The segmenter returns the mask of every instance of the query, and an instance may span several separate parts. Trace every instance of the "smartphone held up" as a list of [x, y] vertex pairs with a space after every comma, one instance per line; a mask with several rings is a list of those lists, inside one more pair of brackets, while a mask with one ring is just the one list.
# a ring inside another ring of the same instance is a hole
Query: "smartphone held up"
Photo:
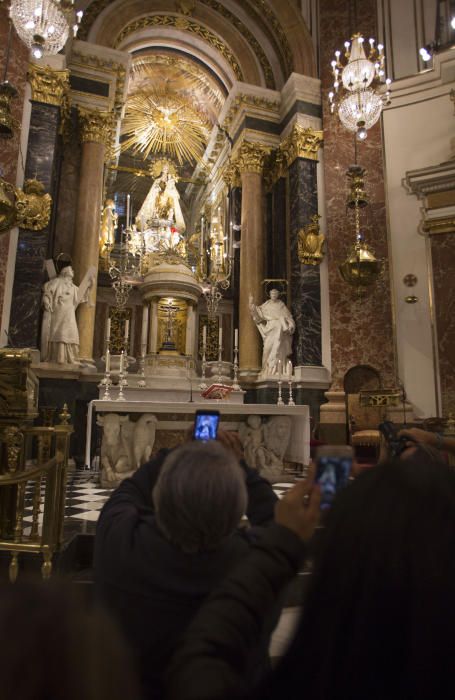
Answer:
[[351, 446], [335, 445], [319, 447], [316, 454], [316, 472], [315, 481], [320, 487], [321, 497], [320, 506], [322, 510], [327, 510], [331, 506], [338, 491], [342, 488], [347, 485], [351, 472], [353, 457], [353, 450]]
[[205, 442], [212, 440], [216, 440], [217, 436], [220, 417], [219, 411], [211, 410], [196, 410], [193, 434], [193, 439]]

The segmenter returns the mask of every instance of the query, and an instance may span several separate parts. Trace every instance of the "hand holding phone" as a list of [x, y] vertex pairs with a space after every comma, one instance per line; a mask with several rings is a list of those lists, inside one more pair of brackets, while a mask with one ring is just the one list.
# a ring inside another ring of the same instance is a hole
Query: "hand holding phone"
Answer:
[[317, 461], [315, 482], [319, 484], [321, 492], [320, 508], [323, 510], [329, 509], [332, 504], [338, 491], [342, 488], [347, 485], [351, 471], [353, 459], [353, 450], [351, 446], [336, 445], [331, 446], [321, 446], [317, 451], [316, 455]]
[[193, 439], [205, 442], [212, 440], [216, 441], [220, 416], [219, 411], [211, 410], [199, 410], [196, 411], [193, 435]]

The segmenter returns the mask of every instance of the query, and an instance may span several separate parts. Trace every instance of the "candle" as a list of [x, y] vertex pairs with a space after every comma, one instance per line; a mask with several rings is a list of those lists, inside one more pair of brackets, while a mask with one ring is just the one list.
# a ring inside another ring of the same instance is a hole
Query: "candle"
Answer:
[[234, 347], [237, 348], [238, 346], [238, 329], [236, 328], [234, 332]]
[[289, 378], [292, 378], [293, 370], [292, 360], [288, 360], [287, 365], [287, 373]]
[[127, 197], [126, 217], [126, 226], [128, 229], [129, 224], [130, 210], [130, 194], [128, 194]]
[[207, 326], [204, 325], [203, 328], [202, 338], [203, 346], [205, 349], [207, 338]]
[[201, 220], [201, 226], [200, 245], [200, 253], [201, 257], [203, 255], [204, 245], [204, 218], [202, 215]]
[[125, 334], [124, 339], [125, 337], [125, 342], [127, 342], [129, 337], [129, 319], [126, 319], [125, 324]]
[[222, 345], [222, 338], [223, 334], [222, 332], [222, 328], [220, 325], [219, 330], [219, 346], [221, 349]]
[[279, 359], [277, 364], [278, 366], [278, 377], [281, 378], [282, 374], [282, 361], [280, 360]]
[[111, 330], [111, 319], [109, 318], [107, 319], [106, 330], [106, 341], [109, 342]]
[[106, 372], [107, 373], [111, 372], [110, 371], [110, 352], [108, 348], [106, 351], [105, 359], [105, 363], [106, 367], [105, 366]]
[[124, 369], [124, 353], [122, 350], [120, 357], [120, 374], [122, 374]]

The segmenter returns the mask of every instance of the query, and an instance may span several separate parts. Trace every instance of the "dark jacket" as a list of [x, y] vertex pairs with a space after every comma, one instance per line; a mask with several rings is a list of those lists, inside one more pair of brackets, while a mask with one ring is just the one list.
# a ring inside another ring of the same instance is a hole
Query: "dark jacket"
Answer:
[[276, 672], [252, 688], [247, 664], [250, 651], [259, 645], [262, 636], [264, 615], [272, 608], [286, 585], [296, 574], [304, 556], [304, 544], [290, 529], [277, 525], [272, 525], [260, 540], [252, 547], [248, 558], [237, 566], [211, 595], [201, 608], [181, 638], [166, 673], [166, 700], [254, 700], [274, 698], [281, 699], [287, 697], [283, 684], [278, 684]]
[[97, 527], [94, 558], [95, 582], [98, 596], [117, 618], [136, 656], [147, 699], [162, 697], [161, 675], [179, 637], [205, 598], [239, 560], [249, 552], [251, 543], [258, 535], [258, 527], [268, 524], [272, 519], [276, 497], [269, 483], [243, 463], [249, 500], [247, 513], [252, 529], [241, 528], [223, 541], [216, 550], [190, 554], [185, 553], [169, 542], [161, 533], [156, 524], [151, 494], [167, 452], [162, 452], [152, 461], [144, 465], [130, 478], [125, 480], [113, 493], [101, 512]]

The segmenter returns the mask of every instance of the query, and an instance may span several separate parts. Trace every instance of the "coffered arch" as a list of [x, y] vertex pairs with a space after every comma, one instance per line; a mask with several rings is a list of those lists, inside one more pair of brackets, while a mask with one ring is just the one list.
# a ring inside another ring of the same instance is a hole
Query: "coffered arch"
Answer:
[[[221, 73], [230, 74], [231, 79], [273, 89], [280, 89], [293, 71], [315, 76], [315, 63], [311, 38], [300, 13], [290, 0], [269, 1], [263, 0], [176, 0], [172, 3], [167, 0], [154, 0], [146, 3], [142, 0], [116, 0], [112, 3], [105, 0], [94, 0], [87, 5], [80, 33], [80, 38], [99, 44], [131, 51], [145, 47], [148, 36], [152, 42], [156, 42], [158, 35], [171, 48], [195, 49], [199, 59], [204, 60], [204, 54], [210, 57], [212, 70], [215, 63], [219, 63]], [[214, 58], [213, 50], [220, 54], [217, 62]]]

